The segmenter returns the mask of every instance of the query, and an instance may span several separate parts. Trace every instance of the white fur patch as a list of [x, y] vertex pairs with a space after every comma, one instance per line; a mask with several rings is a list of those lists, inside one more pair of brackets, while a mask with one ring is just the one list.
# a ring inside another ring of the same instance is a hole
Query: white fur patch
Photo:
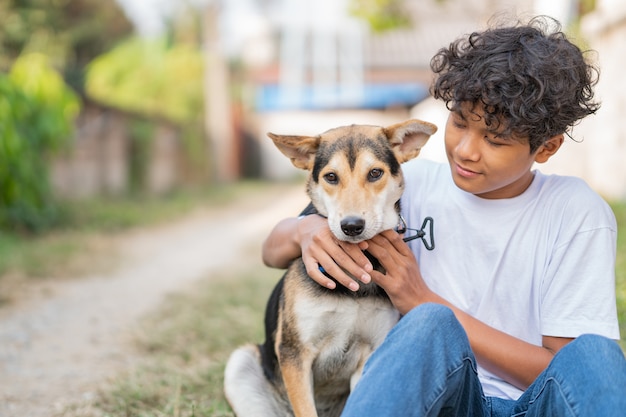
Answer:
[[324, 366], [326, 356], [333, 358], [333, 364], [337, 364], [337, 357], [344, 356], [344, 362], [341, 366], [344, 371], [343, 378], [353, 379], [355, 373], [360, 374], [362, 364], [375, 348], [381, 344], [389, 331], [397, 322], [399, 318], [399, 312], [386, 300], [374, 297], [368, 297], [356, 299], [345, 297], [311, 297], [301, 294], [295, 302], [295, 315], [299, 320], [298, 326], [300, 338], [305, 346], [319, 346], [323, 351], [316, 361], [316, 366]]
[[293, 415], [276, 401], [276, 393], [274, 389], [266, 378], [260, 364], [260, 353], [255, 345], [246, 345], [239, 348], [232, 353], [226, 365], [224, 376], [224, 389], [226, 397], [236, 415], [240, 417], [252, 417], [267, 416], [290, 417]]

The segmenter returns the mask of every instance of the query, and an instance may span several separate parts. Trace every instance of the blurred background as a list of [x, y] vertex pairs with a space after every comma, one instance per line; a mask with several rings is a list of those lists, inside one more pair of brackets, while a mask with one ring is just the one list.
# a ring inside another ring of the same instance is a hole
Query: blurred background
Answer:
[[[431, 56], [454, 39], [498, 21], [548, 14], [561, 22], [565, 31], [602, 69], [596, 92], [604, 106], [577, 126], [559, 152], [540, 170], [582, 177], [611, 203], [621, 231], [626, 225], [626, 127], [621, 118], [626, 109], [626, 84], [622, 78], [626, 59], [626, 3], [622, 0], [0, 0], [0, 416], [232, 416], [222, 393], [223, 364], [233, 348], [241, 343], [263, 340], [262, 313], [265, 301], [282, 271], [265, 268], [259, 259], [261, 242], [278, 219], [298, 213], [306, 204], [302, 171], [295, 169], [266, 136], [266, 132], [315, 135], [335, 126], [357, 123], [388, 125], [413, 117], [433, 122], [441, 128], [423, 150], [421, 157], [443, 161], [443, 128], [448, 111], [429, 96]], [[626, 352], [626, 237], [620, 232], [617, 251], [616, 290], [623, 348]], [[104, 391], [98, 384], [124, 371], [126, 376]]]
[[[28, 230], [42, 229], [55, 221], [57, 201], [121, 196], [130, 193], [163, 194], [182, 187], [233, 182], [246, 178], [284, 179], [293, 175], [293, 169], [265, 137], [265, 132], [315, 134], [342, 123], [390, 124], [413, 116], [443, 125], [446, 111], [428, 98], [429, 60], [436, 50], [458, 36], [484, 26], [492, 16], [526, 18], [535, 14], [548, 14], [558, 19], [583, 49], [594, 49], [603, 73], [596, 92], [604, 104], [599, 113], [574, 129], [572, 142], [544, 169], [581, 176], [608, 199], [626, 198], [626, 127], [619, 118], [626, 106], [626, 84], [621, 81], [626, 49], [626, 4], [618, 0], [427, 0], [229, 0], [4, 0], [0, 2], [0, 88], [4, 89], [0, 101], [0, 226]], [[424, 157], [441, 159], [440, 135], [425, 148]]]

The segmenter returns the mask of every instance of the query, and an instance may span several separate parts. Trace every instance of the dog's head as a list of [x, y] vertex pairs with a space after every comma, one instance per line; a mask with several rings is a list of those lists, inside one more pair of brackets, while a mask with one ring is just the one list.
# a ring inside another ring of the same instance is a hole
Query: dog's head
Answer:
[[296, 136], [268, 134], [280, 151], [289, 158], [295, 166], [310, 172], [307, 184], [307, 191], [313, 204], [320, 214], [327, 217], [331, 231], [340, 240], [354, 242], [366, 240], [385, 230], [393, 228], [398, 224], [399, 201], [404, 187], [404, 183], [400, 164], [416, 157], [428, 139], [438, 129], [433, 124], [417, 120], [408, 121], [387, 127], [356, 125], [335, 128], [317, 136]]

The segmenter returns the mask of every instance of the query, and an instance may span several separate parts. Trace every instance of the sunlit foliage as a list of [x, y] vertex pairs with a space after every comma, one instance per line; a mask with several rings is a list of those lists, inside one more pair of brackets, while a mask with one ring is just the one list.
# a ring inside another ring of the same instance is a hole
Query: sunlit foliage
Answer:
[[90, 97], [114, 107], [152, 117], [160, 117], [179, 123], [186, 123], [199, 119], [202, 115], [203, 58], [199, 49], [193, 46], [182, 43], [171, 45], [165, 40], [153, 40], [134, 38], [120, 44], [110, 52], [99, 57], [89, 66], [86, 84], [86, 90]]
[[57, 210], [48, 181], [47, 158], [52, 152], [57, 151], [68, 143], [73, 129], [73, 122], [80, 109], [80, 103], [76, 95], [65, 83], [61, 77], [50, 65], [47, 56], [39, 54], [27, 54], [19, 58], [13, 66], [9, 75], [0, 74], [0, 228], [34, 231], [47, 227], [54, 221]]

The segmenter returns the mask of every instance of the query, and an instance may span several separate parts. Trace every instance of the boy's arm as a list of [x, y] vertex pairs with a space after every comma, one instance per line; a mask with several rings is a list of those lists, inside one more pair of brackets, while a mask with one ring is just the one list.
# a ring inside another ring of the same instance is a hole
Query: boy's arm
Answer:
[[[306, 267], [308, 275], [321, 285], [333, 289], [337, 286], [337, 282], [355, 291], [359, 288], [358, 283], [351, 277], [356, 277], [363, 282], [368, 283], [371, 279], [369, 273], [372, 269], [372, 265], [361, 250], [366, 248], [366, 244], [358, 245], [337, 241], [329, 229], [327, 220], [320, 216], [313, 214], [298, 218], [287, 218], [279, 222], [270, 233], [262, 245], [262, 260], [268, 267], [285, 268], [296, 258], [301, 256]], [[320, 264], [335, 281], [331, 280], [319, 270]]]
[[534, 345], [495, 329], [463, 312], [440, 297], [434, 297], [433, 301], [450, 307], [468, 335], [471, 347], [477, 360], [483, 367], [499, 377], [522, 390], [526, 390], [547, 367], [555, 354], [564, 346], [574, 339], [543, 336], [541, 346]]
[[300, 239], [297, 235], [298, 231], [297, 225], [299, 218], [291, 217], [282, 220], [275, 226], [263, 243], [262, 248], [262, 259], [265, 265], [270, 267], [283, 269], [288, 267], [290, 262], [301, 255]]
[[555, 353], [572, 339], [551, 337], [543, 337], [543, 346], [537, 346], [516, 338], [489, 326], [459, 309], [443, 298], [431, 291], [423, 280], [413, 253], [410, 249], [394, 231], [387, 231], [369, 241], [368, 251], [379, 260], [386, 270], [386, 274], [372, 272], [372, 279], [385, 290], [400, 313], [405, 314], [413, 308], [424, 303], [437, 303], [450, 307], [468, 335], [470, 344], [478, 362], [489, 371], [521, 389], [525, 390], [548, 365]]

